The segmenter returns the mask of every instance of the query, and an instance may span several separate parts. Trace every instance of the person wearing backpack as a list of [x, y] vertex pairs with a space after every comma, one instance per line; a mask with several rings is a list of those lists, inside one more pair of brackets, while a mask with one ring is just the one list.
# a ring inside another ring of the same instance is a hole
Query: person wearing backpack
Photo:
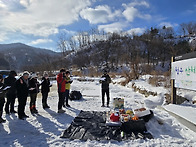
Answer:
[[66, 89], [65, 87], [66, 83], [65, 76], [65, 70], [63, 67], [60, 71], [59, 75], [58, 73], [56, 80], [57, 79], [58, 94], [59, 95], [58, 108], [58, 113], [63, 113], [66, 111], [62, 109], [63, 103], [64, 105], [65, 97], [65, 93]]

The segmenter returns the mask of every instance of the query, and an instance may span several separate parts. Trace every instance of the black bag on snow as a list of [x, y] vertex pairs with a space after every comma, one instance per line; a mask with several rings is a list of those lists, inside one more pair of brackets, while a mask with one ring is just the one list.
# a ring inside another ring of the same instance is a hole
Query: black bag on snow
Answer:
[[142, 133], [146, 131], [147, 131], [145, 124], [145, 121], [143, 120], [136, 120], [138, 121], [129, 120], [128, 122], [124, 122], [121, 127], [121, 130], [128, 134], [133, 132], [137, 132], [140, 133], [138, 132]]
[[70, 97], [70, 100], [78, 100], [82, 98], [82, 93], [81, 95], [80, 91], [71, 91], [70, 95], [69, 99]]

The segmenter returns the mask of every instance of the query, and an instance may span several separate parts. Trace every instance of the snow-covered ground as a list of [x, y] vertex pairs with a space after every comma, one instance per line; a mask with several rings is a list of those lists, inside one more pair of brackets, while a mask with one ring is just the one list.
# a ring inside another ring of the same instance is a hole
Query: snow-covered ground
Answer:
[[[31, 116], [29, 109], [29, 99], [26, 108], [26, 112], [30, 117], [25, 120], [20, 120], [17, 118], [17, 114], [7, 115], [3, 114], [3, 117], [7, 119], [6, 123], [0, 124], [0, 147], [15, 146], [29, 146], [27, 147], [36, 146], [50, 146], [54, 147], [59, 146], [95, 147], [112, 146], [123, 146], [127, 147], [132, 146], [186, 146], [196, 146], [196, 133], [181, 124], [176, 118], [172, 116], [167, 112], [162, 109], [155, 107], [158, 105], [162, 105], [163, 100], [160, 95], [156, 97], [151, 97], [147, 98], [140, 94], [135, 92], [130, 88], [121, 86], [117, 84], [113, 85], [112, 83], [110, 86], [111, 98], [120, 97], [125, 99], [125, 109], [133, 109], [141, 107], [146, 107], [153, 110], [155, 117], [150, 120], [147, 124], [147, 130], [153, 135], [154, 139], [148, 140], [141, 140], [141, 139], [126, 141], [119, 142], [115, 141], [101, 141], [101, 142], [89, 140], [85, 142], [78, 140], [74, 140], [64, 139], [60, 138], [65, 129], [69, 126], [73, 119], [79, 114], [80, 110], [105, 111], [109, 110], [111, 108], [105, 108], [101, 107], [101, 94], [100, 85], [97, 79], [93, 82], [88, 81], [86, 82], [80, 82], [75, 79], [72, 85], [72, 90], [80, 90], [83, 95], [83, 99], [79, 101], [70, 101], [71, 108], [67, 109], [65, 114], [57, 114], [57, 107], [58, 97], [56, 89], [56, 84], [54, 83], [49, 96], [48, 101], [51, 108], [47, 110], [43, 110], [41, 106], [41, 95], [39, 94], [37, 101], [37, 108], [39, 112], [39, 116]], [[112, 99], [109, 105], [112, 106]], [[179, 109], [183, 112], [183, 107]], [[156, 87], [152, 90], [156, 91]], [[163, 121], [163, 124], [158, 123]], [[16, 104], [16, 110], [17, 108], [17, 102]], [[189, 115], [191, 116], [191, 112]]]

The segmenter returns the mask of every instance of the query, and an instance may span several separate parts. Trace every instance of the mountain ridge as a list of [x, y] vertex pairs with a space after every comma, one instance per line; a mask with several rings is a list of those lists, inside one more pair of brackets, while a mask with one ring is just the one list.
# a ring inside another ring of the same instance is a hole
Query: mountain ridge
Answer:
[[41, 48], [34, 47], [21, 43], [12, 43], [10, 44], [0, 44], [0, 50], [1, 56], [0, 55], [1, 60], [2, 58], [6, 60], [9, 64], [9, 67], [2, 67], [2, 65], [0, 65], [0, 68], [3, 68], [17, 70], [21, 70], [26, 66], [32, 66], [41, 64], [45, 62], [44, 58], [46, 58], [52, 61], [53, 60], [54, 60], [60, 56], [60, 53], [52, 51], [52, 50]]

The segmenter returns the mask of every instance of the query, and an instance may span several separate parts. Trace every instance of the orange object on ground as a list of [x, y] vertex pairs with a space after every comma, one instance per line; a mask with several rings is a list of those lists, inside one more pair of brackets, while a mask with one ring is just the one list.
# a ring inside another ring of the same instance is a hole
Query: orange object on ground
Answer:
[[132, 117], [132, 120], [139, 120], [139, 118], [135, 115], [136, 116]]

